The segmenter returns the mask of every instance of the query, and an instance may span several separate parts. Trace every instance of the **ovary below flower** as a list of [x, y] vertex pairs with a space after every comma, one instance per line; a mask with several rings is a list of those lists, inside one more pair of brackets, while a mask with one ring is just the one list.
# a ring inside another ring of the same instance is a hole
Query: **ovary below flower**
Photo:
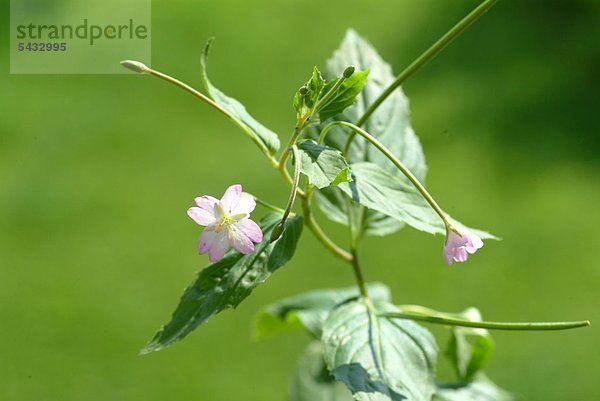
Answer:
[[254, 243], [260, 243], [263, 238], [263, 234], [259, 226], [249, 218], [256, 205], [254, 198], [249, 194], [242, 192], [242, 186], [238, 184], [229, 186], [220, 200], [208, 195], [195, 198], [196, 207], [189, 208], [187, 214], [198, 224], [206, 227], [199, 238], [198, 249], [200, 254], [208, 253], [210, 262], [220, 261], [231, 246], [238, 251], [244, 254], [251, 254], [254, 250]]
[[459, 233], [453, 229], [448, 229], [443, 253], [445, 261], [450, 266], [454, 261], [459, 262], [463, 262], [467, 260], [469, 254], [473, 254], [474, 253], [483, 246], [483, 241], [476, 235], [465, 230], [463, 230]]

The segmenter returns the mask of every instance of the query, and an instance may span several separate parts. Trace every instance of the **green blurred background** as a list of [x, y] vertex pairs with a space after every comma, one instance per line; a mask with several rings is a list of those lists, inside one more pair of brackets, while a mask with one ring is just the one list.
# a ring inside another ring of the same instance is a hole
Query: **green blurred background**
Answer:
[[[296, 358], [308, 339], [300, 332], [257, 344], [250, 340], [251, 320], [262, 304], [312, 288], [352, 285], [351, 269], [334, 259], [306, 231], [294, 260], [263, 285], [236, 311], [219, 315], [181, 343], [165, 351], [141, 357], [136, 354], [174, 309], [182, 290], [207, 261], [194, 250], [200, 230], [184, 213], [197, 194], [220, 194], [229, 183], [241, 182], [249, 192], [283, 205], [289, 191], [251, 143], [228, 121], [184, 92], [152, 78], [140, 76], [8, 76], [8, 43], [4, 35], [0, 44], [0, 317], [0, 399], [10, 401], [157, 400], [283, 400]], [[600, 56], [599, 2], [594, 0], [516, 1], [502, 1], [446, 51], [404, 86], [412, 106], [413, 124], [424, 145], [430, 168], [427, 185], [447, 211], [466, 223], [485, 228], [504, 238], [503, 242], [491, 242], [467, 263], [446, 268], [441, 257], [443, 239], [407, 229], [384, 239], [367, 239], [362, 250], [367, 279], [389, 283], [397, 303], [418, 303], [453, 312], [476, 304], [488, 320], [553, 320], [588, 319], [600, 324], [600, 229], [600, 143], [597, 123]], [[293, 125], [292, 94], [307, 78], [313, 65], [322, 66], [350, 26], [370, 40], [398, 72], [477, 4], [477, 0], [365, 1], [233, 0], [207, 1], [178, 0], [153, 3], [153, 66], [198, 86], [200, 48], [209, 36], [217, 36], [211, 59], [211, 78], [217, 86], [246, 104], [253, 115], [287, 139]], [[572, 331], [539, 333], [494, 332], [497, 348], [488, 373], [499, 385], [523, 395], [525, 400], [599, 400], [600, 331], [596, 326]], [[345, 240], [345, 229], [325, 223], [336, 239]], [[2, 1], [1, 25], [8, 31], [8, 2]], [[440, 365], [440, 375], [449, 377], [447, 366]]]

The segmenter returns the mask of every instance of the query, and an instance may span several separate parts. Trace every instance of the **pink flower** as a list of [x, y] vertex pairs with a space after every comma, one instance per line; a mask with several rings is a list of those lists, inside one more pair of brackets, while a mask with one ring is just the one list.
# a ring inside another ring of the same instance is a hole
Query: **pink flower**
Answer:
[[463, 230], [461, 234], [460, 234], [452, 229], [448, 229], [443, 253], [445, 261], [450, 266], [454, 261], [459, 262], [463, 262], [467, 260], [468, 254], [472, 254], [474, 253], [483, 246], [483, 241], [476, 235], [467, 231]]
[[187, 214], [198, 224], [206, 227], [199, 238], [198, 247], [200, 255], [208, 252], [210, 262], [220, 261], [231, 246], [238, 251], [247, 255], [254, 251], [254, 243], [260, 243], [263, 238], [263, 234], [259, 226], [248, 217], [256, 205], [254, 198], [249, 194], [242, 192], [242, 185], [231, 185], [225, 192], [221, 200], [207, 195], [195, 198], [196, 207], [189, 208]]

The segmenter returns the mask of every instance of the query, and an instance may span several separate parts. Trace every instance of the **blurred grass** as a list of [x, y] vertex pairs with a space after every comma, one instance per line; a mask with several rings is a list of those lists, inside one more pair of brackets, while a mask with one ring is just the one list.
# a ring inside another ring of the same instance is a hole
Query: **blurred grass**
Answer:
[[[194, 195], [221, 193], [228, 183], [241, 182], [247, 190], [273, 202], [284, 203], [288, 190], [248, 140], [243, 138], [233, 125], [185, 93], [146, 76], [8, 76], [8, 43], [1, 41], [0, 61], [4, 72], [0, 76], [0, 318], [4, 325], [0, 337], [0, 399], [22, 401], [119, 400], [282, 400], [297, 356], [307, 339], [301, 333], [256, 344], [250, 341], [250, 323], [260, 305], [310, 288], [352, 285], [351, 271], [329, 255], [309, 234], [304, 236], [296, 258], [234, 312], [223, 313], [172, 349], [143, 357], [135, 355], [173, 309], [182, 290], [206, 261], [194, 252], [199, 229], [184, 215]], [[442, 238], [406, 230], [385, 239], [367, 239], [362, 250], [367, 278], [389, 283], [397, 303], [420, 303], [443, 310], [460, 310], [476, 304], [489, 320], [537, 320], [598, 319], [600, 193], [597, 127], [598, 1], [564, 1], [521, 3], [503, 1], [404, 87], [412, 102], [413, 123], [424, 144], [430, 168], [428, 185], [445, 209], [466, 223], [488, 229], [505, 240], [488, 244], [466, 264], [446, 268], [441, 261]], [[246, 104], [252, 114], [286, 138], [293, 124], [291, 97], [315, 64], [321, 66], [350, 26], [369, 38], [397, 72], [475, 5], [477, 1], [329, 1], [244, 1], [194, 2], [181, 0], [153, 4], [153, 65], [197, 86], [200, 48], [208, 36], [217, 36], [209, 68], [214, 84]], [[591, 400], [598, 397], [598, 329], [594, 326], [581, 330], [551, 333], [495, 333], [497, 348], [488, 373], [501, 385], [534, 400]], [[340, 227], [325, 223], [342, 242], [347, 235]], [[0, 19], [6, 29], [7, 11]]]

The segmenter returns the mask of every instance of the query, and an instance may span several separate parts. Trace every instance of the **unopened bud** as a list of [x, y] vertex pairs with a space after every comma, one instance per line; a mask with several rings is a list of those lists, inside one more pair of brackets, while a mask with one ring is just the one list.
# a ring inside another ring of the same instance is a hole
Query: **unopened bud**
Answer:
[[144, 64], [140, 62], [136, 61], [128, 60], [123, 60], [125, 61], [121, 61], [121, 65], [126, 68], [134, 72], [139, 73], [148, 73], [150, 69]]
[[308, 88], [306, 86], [302, 86], [299, 90], [300, 94], [303, 96], [307, 94], [308, 92]]
[[353, 75], [354, 71], [355, 73], [355, 68], [354, 66], [350, 66], [346, 68], [343, 73], [344, 78], [346, 78], [346, 79]]

